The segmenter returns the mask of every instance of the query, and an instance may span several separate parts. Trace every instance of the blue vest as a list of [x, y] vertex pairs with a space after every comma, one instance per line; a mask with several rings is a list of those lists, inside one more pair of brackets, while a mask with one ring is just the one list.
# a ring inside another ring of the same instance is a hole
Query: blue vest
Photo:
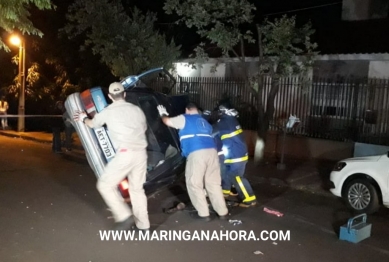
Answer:
[[197, 114], [194, 115], [184, 114], [185, 120], [185, 124], [184, 128], [179, 130], [179, 134], [181, 145], [182, 155], [186, 157], [191, 153], [197, 150], [205, 149], [210, 148], [216, 148], [215, 142], [212, 136], [212, 127], [201, 115]]
[[220, 136], [222, 141], [225, 155], [224, 163], [231, 163], [244, 162], [248, 160], [248, 152], [246, 143], [244, 138], [243, 131], [239, 123], [235, 117], [231, 116], [223, 115], [220, 120], [216, 123], [216, 127], [219, 131]]

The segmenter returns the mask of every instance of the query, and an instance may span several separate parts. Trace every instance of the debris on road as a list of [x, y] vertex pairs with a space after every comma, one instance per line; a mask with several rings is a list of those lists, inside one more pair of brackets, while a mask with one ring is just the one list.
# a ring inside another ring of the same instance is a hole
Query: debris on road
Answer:
[[278, 217], [282, 217], [284, 214], [278, 211], [269, 209], [269, 208], [264, 207], [263, 211], [268, 213], [271, 214], [276, 215]]
[[168, 209], [164, 209], [164, 211], [163, 209], [164, 213], [169, 214], [171, 214], [178, 211], [184, 210], [186, 206], [183, 202], [178, 203], [175, 207]]
[[278, 243], [276, 242], [271, 243], [274, 245], [278, 245]]
[[241, 220], [229, 220], [229, 223], [235, 226], [235, 225], [239, 225], [243, 223], [242, 222]]
[[258, 250], [253, 252], [255, 253], [253, 254], [258, 255], [262, 255], [264, 254], [260, 251]]

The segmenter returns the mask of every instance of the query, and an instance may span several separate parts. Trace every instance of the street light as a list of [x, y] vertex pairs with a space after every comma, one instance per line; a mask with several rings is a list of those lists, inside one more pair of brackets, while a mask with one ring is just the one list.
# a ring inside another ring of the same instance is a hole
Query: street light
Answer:
[[19, 94], [18, 119], [18, 123], [17, 132], [21, 132], [25, 131], [25, 81], [25, 46], [24, 39], [23, 39], [16, 35], [12, 35], [14, 36], [11, 36], [10, 41], [13, 45], [18, 46], [19, 46], [19, 81], [20, 87]]

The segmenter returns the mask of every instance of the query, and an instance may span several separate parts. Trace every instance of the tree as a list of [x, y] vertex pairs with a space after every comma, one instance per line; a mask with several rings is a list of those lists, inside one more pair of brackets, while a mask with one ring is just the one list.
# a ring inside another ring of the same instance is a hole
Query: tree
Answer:
[[[37, 35], [41, 37], [44, 35], [39, 29], [35, 28], [31, 21], [29, 20], [30, 12], [26, 9], [30, 7], [31, 4], [35, 5], [39, 10], [44, 10], [56, 8], [55, 7], [50, 0], [0, 0], [0, 28], [5, 31], [9, 33], [14, 32], [12, 31], [17, 30], [24, 34], [28, 34]], [[0, 49], [4, 49], [5, 51], [9, 52], [10, 50], [0, 36]]]
[[148, 12], [144, 15], [136, 7], [127, 14], [120, 2], [116, 0], [111, 1], [105, 0], [77, 0], [70, 6], [67, 18], [69, 22], [64, 29], [70, 38], [78, 36], [85, 37], [85, 39], [82, 50], [90, 46], [94, 54], [100, 55], [101, 61], [109, 67], [114, 75], [118, 77], [125, 77], [131, 74], [137, 74], [147, 69], [163, 66], [168, 67], [180, 56], [180, 47], [175, 45], [173, 39], [167, 45], [165, 36], [154, 30], [154, 24], [156, 21], [156, 15], [152, 13]]
[[[224, 57], [237, 57], [242, 64], [243, 76], [246, 80], [246, 88], [256, 96], [255, 106], [258, 112], [258, 136], [265, 140], [270, 121], [274, 114], [274, 101], [279, 89], [279, 81], [280, 77], [296, 73], [304, 72], [311, 64], [317, 45], [311, 42], [311, 36], [314, 32], [309, 23], [300, 28], [296, 27], [295, 17], [289, 18], [285, 16], [274, 21], [264, 20], [262, 24], [254, 24], [254, 12], [256, 8], [246, 0], [166, 0], [164, 9], [167, 14], [177, 14], [180, 18], [177, 23], [184, 22], [188, 28], [194, 27], [198, 33], [204, 40], [195, 50], [196, 61], [207, 59], [208, 55], [204, 47], [211, 45], [215, 46], [221, 50]], [[257, 68], [254, 72], [248, 71], [245, 52], [247, 46], [257, 43], [257, 52], [259, 59]], [[266, 109], [262, 101], [263, 87], [262, 81], [265, 75], [272, 77], [271, 90], [266, 99]], [[297, 55], [305, 55], [305, 60], [299, 62], [295, 59]], [[254, 37], [253, 28], [256, 33], [256, 38]]]

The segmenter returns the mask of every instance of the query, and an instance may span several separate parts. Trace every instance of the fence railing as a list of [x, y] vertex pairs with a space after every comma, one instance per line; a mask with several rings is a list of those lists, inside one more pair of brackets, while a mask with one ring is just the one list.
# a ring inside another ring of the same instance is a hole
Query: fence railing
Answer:
[[[291, 113], [301, 119], [302, 123], [293, 133], [297, 135], [343, 141], [354, 141], [385, 145], [389, 145], [389, 79], [326, 78], [318, 77], [308, 80], [297, 77], [286, 77], [279, 80], [279, 91], [275, 98], [275, 112], [271, 124], [271, 129], [282, 128]], [[177, 79], [177, 83], [171, 94], [187, 94], [204, 109], [212, 109], [216, 107], [217, 102], [223, 99], [229, 99], [233, 106], [239, 110], [241, 123], [244, 128], [256, 130], [257, 126], [257, 112], [255, 108], [256, 98], [246, 87], [244, 79], [234, 79], [210, 77], [186, 77]], [[263, 103], [266, 107], [267, 97], [271, 89], [272, 77], [264, 77], [262, 91]], [[153, 87], [157, 90], [161, 89], [161, 84], [154, 83]]]

